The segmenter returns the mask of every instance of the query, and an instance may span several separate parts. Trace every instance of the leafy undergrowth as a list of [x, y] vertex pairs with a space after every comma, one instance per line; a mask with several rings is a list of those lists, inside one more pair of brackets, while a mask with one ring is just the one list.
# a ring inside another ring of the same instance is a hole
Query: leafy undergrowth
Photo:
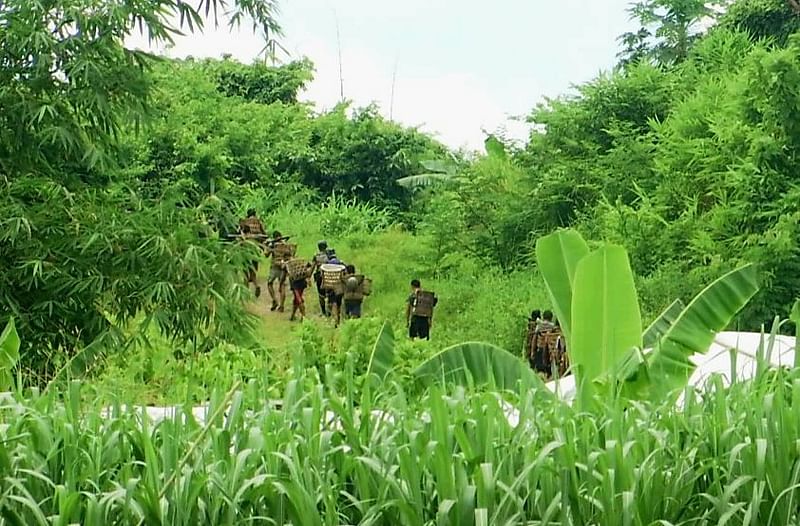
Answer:
[[417, 393], [395, 384], [364, 390], [353, 401], [354, 381], [342, 371], [324, 385], [314, 378], [313, 370], [299, 369], [281, 393], [282, 408], [269, 407], [263, 397], [272, 387], [258, 378], [226, 392], [214, 388], [206, 422], [180, 417], [142, 426], [137, 415], [117, 407], [113, 417], [102, 417], [97, 405], [84, 405], [78, 382], [62, 393], [30, 394], [21, 402], [9, 395], [0, 401], [2, 521], [19, 524], [239, 524], [246, 523], [331, 525], [348, 524], [520, 524], [673, 525], [756, 524], [770, 526], [797, 524], [800, 379], [796, 370], [771, 372], [727, 390], [714, 381], [698, 400], [681, 409], [668, 405], [607, 406], [590, 415], [530, 392], [520, 400], [508, 395], [519, 410], [519, 424], [510, 423], [497, 393], [439, 392]]

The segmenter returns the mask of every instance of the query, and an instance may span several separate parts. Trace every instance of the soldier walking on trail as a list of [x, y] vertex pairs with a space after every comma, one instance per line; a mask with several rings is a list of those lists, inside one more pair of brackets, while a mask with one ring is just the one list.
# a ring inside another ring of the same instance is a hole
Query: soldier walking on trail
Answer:
[[[344, 285], [340, 280], [335, 287], [327, 290], [328, 305], [330, 310], [330, 314], [334, 319], [334, 326], [338, 328], [341, 320], [341, 312], [344, 293]], [[329, 259], [327, 263], [334, 265], [339, 265], [344, 267], [345, 265], [337, 256], [334, 249], [328, 249], [327, 254]]]
[[425, 291], [421, 288], [421, 284], [419, 280], [415, 279], [411, 281], [411, 292], [408, 298], [406, 308], [406, 313], [407, 325], [409, 329], [409, 335], [412, 340], [418, 338], [430, 340], [430, 330], [432, 326], [433, 309], [438, 303], [438, 299], [433, 292]]
[[348, 319], [361, 318], [363, 301], [365, 296], [370, 294], [367, 284], [372, 282], [363, 276], [356, 273], [356, 269], [354, 265], [347, 265], [344, 278], [344, 305], [345, 317]]
[[528, 319], [528, 323], [525, 335], [524, 352], [526, 358], [530, 360], [533, 355], [533, 349], [534, 336], [541, 320], [541, 310], [536, 309], [531, 312], [530, 316]]
[[[247, 212], [247, 217], [239, 222], [239, 234], [245, 239], [252, 239], [256, 240], [265, 235], [265, 230], [263, 224], [257, 216], [256, 210], [251, 208]], [[248, 266], [245, 273], [246, 279], [246, 284], [248, 288], [251, 283], [255, 285], [255, 295], [258, 299], [261, 293], [261, 289], [257, 282], [258, 260], [252, 260]]]
[[308, 284], [308, 278], [311, 274], [311, 263], [306, 263], [305, 272], [295, 276], [291, 280], [290, 285], [293, 295], [293, 306], [290, 321], [294, 321], [298, 312], [300, 313], [300, 321], [304, 321], [306, 313], [305, 309], [304, 292]]
[[531, 367], [546, 378], [550, 378], [552, 374], [554, 364], [561, 372], [562, 368], [564, 349], [562, 334], [559, 327], [554, 321], [553, 313], [547, 309], [542, 315], [542, 319], [538, 321], [531, 341], [530, 358]]
[[[272, 302], [271, 310], [274, 311], [284, 312], [286, 296], [286, 284], [287, 278], [286, 261], [292, 256], [290, 248], [286, 242], [288, 238], [283, 236], [278, 230], [273, 232], [273, 238], [270, 242], [269, 252], [271, 256], [271, 262], [270, 271], [268, 279], [268, 289]], [[277, 298], [274, 286], [276, 280], [279, 288]]]
[[328, 312], [326, 307], [327, 293], [322, 287], [322, 275], [321, 266], [329, 262], [328, 252], [327, 254], [328, 246], [327, 242], [323, 240], [318, 243], [318, 251], [313, 258], [311, 262], [311, 271], [316, 287], [322, 316], [329, 316], [331, 312]]

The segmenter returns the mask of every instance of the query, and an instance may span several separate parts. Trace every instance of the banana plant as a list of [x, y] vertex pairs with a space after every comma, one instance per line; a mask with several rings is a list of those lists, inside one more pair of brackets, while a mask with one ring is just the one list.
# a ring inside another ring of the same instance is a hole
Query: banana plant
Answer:
[[571, 334], [567, 341], [571, 363], [577, 366], [574, 373], [582, 396], [586, 401], [590, 396], [594, 380], [616, 367], [630, 350], [642, 347], [642, 324], [637, 295], [627, 254], [623, 247], [606, 245], [582, 258], [575, 268], [570, 311]]
[[535, 248], [537, 263], [541, 273], [545, 277], [545, 281], [556, 316], [560, 321], [563, 333], [569, 342], [571, 334], [571, 313], [573, 285], [578, 264], [589, 252], [589, 246], [577, 231], [565, 230], [556, 234], [543, 237], [538, 240]]
[[[424, 160], [420, 162], [421, 166], [427, 171], [424, 173], [403, 177], [396, 180], [397, 184], [406, 188], [415, 189], [431, 186], [438, 183], [456, 183], [462, 180], [462, 176], [459, 172], [459, 168], [457, 158], [451, 154], [450, 159], [446, 160]], [[508, 160], [508, 155], [504, 144], [498, 138], [493, 135], [489, 134], [484, 143], [487, 157]]]
[[[627, 383], [622, 392], [634, 398], [658, 398], [674, 392], [685, 384], [695, 367], [690, 358], [692, 354], [707, 352], [716, 333], [724, 329], [759, 289], [755, 268], [748, 265], [724, 275], [704, 290], [686, 307], [674, 302], [642, 335], [639, 307], [627, 253], [621, 247], [606, 245], [584, 256], [580, 234], [572, 230], [562, 230], [540, 239], [537, 245], [537, 259], [547, 289], [563, 327], [570, 327], [570, 333], [565, 335], [579, 391], [579, 399], [586, 401], [598, 385], [616, 386], [617, 382]], [[646, 353], [645, 345], [653, 348]]]
[[[584, 239], [575, 231], [563, 230], [540, 239], [536, 249], [539, 267], [566, 338], [581, 403], [590, 406], [592, 397], [598, 390], [609, 395], [618, 390], [629, 399], [661, 399], [675, 394], [688, 380], [695, 367], [690, 358], [695, 354], [707, 352], [716, 334], [727, 326], [758, 290], [755, 267], [747, 265], [722, 276], [697, 295], [687, 306], [677, 299], [648, 328], [643, 331], [638, 299], [627, 253], [622, 247], [608, 244], [590, 252]], [[531, 389], [545, 391], [542, 381], [530, 369], [527, 364], [511, 353], [488, 343], [469, 342], [447, 348], [420, 365], [413, 373], [415, 384], [424, 387], [447, 382], [465, 385], [484, 385], [520, 393]], [[383, 379], [391, 369], [393, 360], [393, 340], [388, 326], [384, 326], [374, 347], [368, 370], [371, 375]], [[800, 305], [796, 310], [800, 321]]]

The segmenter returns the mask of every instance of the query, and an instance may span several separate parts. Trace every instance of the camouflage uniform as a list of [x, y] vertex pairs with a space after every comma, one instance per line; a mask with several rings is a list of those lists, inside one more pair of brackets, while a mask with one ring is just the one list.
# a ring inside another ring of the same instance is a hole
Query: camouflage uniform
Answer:
[[[254, 217], [248, 217], [240, 221], [239, 226], [240, 233], [246, 238], [257, 235], [265, 235], [265, 230], [263, 224], [257, 217], [253, 216]], [[248, 272], [257, 272], [259, 263], [257, 259], [250, 262], [250, 267], [248, 267]]]

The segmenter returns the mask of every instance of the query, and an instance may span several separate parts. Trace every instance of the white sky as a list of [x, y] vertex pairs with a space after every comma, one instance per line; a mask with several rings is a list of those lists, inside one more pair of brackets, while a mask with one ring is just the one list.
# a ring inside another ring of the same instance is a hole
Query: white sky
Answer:
[[[384, 114], [406, 125], [420, 126], [453, 148], [482, 149], [484, 130], [494, 131], [503, 126], [511, 137], [526, 139], [528, 125], [508, 120], [510, 116], [525, 116], [545, 96], [556, 96], [569, 90], [570, 86], [590, 79], [613, 65], [618, 48], [616, 37], [634, 27], [625, 10], [630, 0], [406, 0], [402, 2], [383, 0], [282, 0], [280, 20], [286, 34], [279, 40], [295, 59], [307, 55], [316, 65], [316, 77], [302, 96], [322, 110], [332, 107], [340, 100], [337, 19], [340, 36], [345, 97], [360, 107], [376, 101]], [[223, 24], [219, 29], [207, 28], [204, 33], [180, 38], [168, 53], [172, 57], [219, 57], [226, 52], [247, 63], [255, 59], [264, 45], [260, 36], [251, 33], [249, 25], [231, 34]], [[394, 67], [396, 72], [394, 104], [390, 105]]]

